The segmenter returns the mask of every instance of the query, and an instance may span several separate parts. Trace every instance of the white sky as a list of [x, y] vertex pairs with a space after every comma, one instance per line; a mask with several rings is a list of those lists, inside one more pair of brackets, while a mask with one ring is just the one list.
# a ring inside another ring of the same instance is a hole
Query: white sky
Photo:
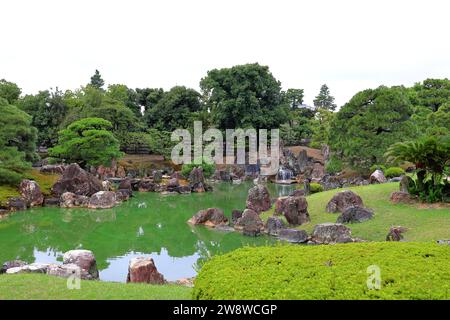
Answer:
[[381, 85], [412, 84], [430, 77], [450, 77], [450, 0], [424, 0], [331, 1], [245, 0], [141, 0], [107, 0], [0, 0], [0, 77], [17, 83], [26, 94], [58, 86], [62, 89], [74, 89], [88, 82], [95, 69], [99, 69], [107, 83], [122, 83], [132, 87], [161, 87], [168, 89], [177, 84], [199, 89], [199, 81], [211, 69], [255, 62], [269, 66], [275, 77], [282, 82], [283, 88], [305, 88], [305, 102], [311, 104], [321, 85], [327, 83], [340, 106], [360, 90]]

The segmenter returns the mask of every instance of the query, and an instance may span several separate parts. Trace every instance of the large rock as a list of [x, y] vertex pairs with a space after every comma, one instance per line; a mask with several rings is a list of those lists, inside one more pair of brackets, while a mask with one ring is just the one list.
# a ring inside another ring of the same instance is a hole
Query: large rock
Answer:
[[232, 223], [235, 224], [238, 220], [238, 219], [242, 217], [243, 211], [241, 210], [234, 209], [236, 210], [232, 210], [232, 215], [231, 213], [232, 219]]
[[181, 185], [175, 190], [179, 193], [182, 194], [190, 194], [191, 192], [191, 187], [189, 186], [183, 185], [185, 186]]
[[195, 225], [197, 225], [202, 224], [207, 226], [214, 227], [218, 225], [225, 224], [229, 221], [228, 220], [225, 216], [222, 210], [218, 208], [209, 208], [205, 210], [201, 210], [195, 214], [192, 218], [188, 220], [188, 223]]
[[284, 212], [284, 208], [285, 202], [286, 201], [288, 197], [280, 197], [276, 199], [275, 203], [274, 214], [276, 215], [280, 215]]
[[22, 267], [28, 264], [24, 261], [20, 260], [11, 260], [13, 261], [8, 261], [4, 263], [3, 264], [2, 268], [0, 270], [0, 274], [6, 273], [7, 270], [13, 268]]
[[287, 221], [290, 225], [301, 225], [309, 222], [310, 218], [309, 214], [307, 210], [308, 205], [305, 197], [288, 197], [284, 202], [283, 206], [283, 210], [282, 212], [285, 217]]
[[44, 199], [44, 203], [43, 205], [47, 207], [58, 206], [60, 205], [60, 198], [59, 198], [49, 197], [51, 198], [46, 198]]
[[92, 251], [88, 250], [83, 250], [79, 249], [77, 250], [73, 250], [65, 252], [63, 256], [63, 264], [66, 265], [71, 264], [75, 265], [79, 267], [90, 276], [85, 278], [99, 279], [99, 274], [97, 268], [96, 261], [95, 257]]
[[281, 230], [286, 228], [285, 224], [280, 218], [273, 216], [272, 216], [268, 218], [266, 223], [265, 226], [265, 230], [269, 235], [276, 236], [280, 231]]
[[161, 183], [162, 179], [162, 171], [158, 170], [155, 170], [153, 173], [153, 182], [156, 183]]
[[152, 258], [140, 257], [136, 257], [138, 258], [134, 258], [130, 261], [128, 269], [127, 282], [137, 283], [160, 284], [165, 284], [166, 281], [161, 273], [159, 273]]
[[293, 191], [288, 195], [292, 197], [306, 196], [305, 190], [303, 189], [297, 189]]
[[141, 180], [138, 185], [138, 191], [141, 192], [153, 192], [156, 190], [156, 186], [158, 186], [150, 180]]
[[400, 184], [400, 191], [406, 193], [407, 193], [415, 187], [415, 183], [414, 180], [409, 176], [405, 175], [401, 177]]
[[258, 213], [269, 210], [270, 209], [272, 204], [271, 203], [270, 195], [268, 189], [263, 185], [259, 184], [249, 190], [246, 205], [247, 208], [255, 211]]
[[312, 234], [312, 238], [313, 242], [322, 244], [343, 243], [352, 242], [353, 240], [351, 237], [351, 229], [342, 224], [336, 223], [322, 223], [324, 224], [319, 224], [315, 226]]
[[416, 198], [417, 197], [413, 196], [407, 192], [397, 191], [393, 192], [392, 192], [390, 196], [390, 201], [397, 204], [398, 203], [402, 203], [411, 204], [416, 202]]
[[53, 193], [59, 196], [66, 192], [70, 192], [77, 195], [90, 196], [104, 189], [103, 188], [101, 181], [94, 176], [89, 173], [81, 168], [78, 164], [71, 164], [65, 169], [63, 174], [61, 178], [54, 185], [52, 189]]
[[89, 197], [75, 194], [70, 192], [64, 192], [60, 197], [59, 207], [65, 208], [86, 207], [87, 207], [89, 202]]
[[65, 170], [65, 166], [61, 165], [45, 165], [41, 167], [40, 171], [41, 173], [50, 174], [57, 174], [61, 175], [63, 174]]
[[111, 208], [115, 206], [119, 203], [116, 196], [116, 193], [111, 191], [99, 191], [91, 196], [91, 197], [88, 204], [88, 208], [93, 209], [106, 209]]
[[261, 235], [261, 229], [259, 226], [251, 224], [247, 224], [249, 225], [244, 225], [244, 228], [243, 226], [242, 230], [244, 236], [256, 237], [260, 235]]
[[336, 222], [339, 223], [358, 223], [366, 221], [372, 219], [374, 214], [372, 210], [362, 207], [356, 206], [354, 207], [350, 207], [344, 210], [344, 212], [338, 217]]
[[234, 224], [235, 229], [242, 230], [245, 228], [250, 229], [249, 226], [253, 226], [258, 229], [261, 230], [263, 229], [264, 225], [263, 221], [262, 221], [257, 212], [251, 209], [245, 209], [240, 218], [236, 220], [235, 226]]
[[326, 211], [330, 213], [341, 212], [345, 211], [348, 207], [357, 206], [363, 207], [363, 201], [358, 195], [353, 192], [349, 190], [347, 190], [336, 193], [333, 197], [328, 203], [326, 207]]
[[189, 180], [188, 178], [191, 188], [192, 192], [202, 193], [208, 190], [208, 188], [205, 182], [205, 180], [202, 167], [196, 167], [194, 168], [193, 168], [189, 175]]
[[179, 180], [176, 178], [172, 178], [168, 181], [167, 185], [167, 189], [170, 191], [177, 191], [179, 186], [180, 186]]
[[44, 197], [38, 184], [34, 181], [28, 180], [26, 179], [21, 181], [19, 188], [19, 192], [21, 193], [22, 199], [24, 199], [29, 207], [40, 206], [42, 205], [44, 201]]
[[27, 203], [23, 198], [19, 197], [12, 197], [14, 198], [9, 198], [7, 202], [7, 206], [8, 210], [13, 211], [17, 211], [26, 210], [27, 208]]
[[280, 229], [277, 235], [279, 239], [282, 240], [292, 243], [304, 243], [308, 241], [308, 235], [305, 230], [289, 229]]
[[122, 189], [123, 190], [127, 189], [128, 190], [132, 190], [131, 180], [130, 178], [126, 178], [122, 180], [119, 184], [118, 189]]
[[13, 267], [6, 270], [6, 274], [13, 274], [32, 273], [40, 273], [44, 274], [47, 273], [48, 267], [51, 265], [47, 263], [31, 263], [33, 264], [25, 265], [26, 266]]
[[319, 162], [315, 162], [311, 173], [311, 180], [314, 182], [320, 182], [323, 177], [324, 177], [325, 173], [325, 169], [323, 164]]
[[92, 277], [86, 270], [84, 270], [77, 265], [75, 264], [65, 264], [61, 265], [55, 264], [50, 264], [47, 269], [47, 275], [50, 275], [59, 277], [68, 278], [72, 276], [78, 277], [83, 280], [92, 280], [97, 279]]
[[387, 179], [386, 179], [382, 170], [377, 169], [371, 174], [369, 179], [370, 183], [383, 183], [387, 182]]
[[127, 201], [131, 196], [132, 198], [132, 191], [129, 189], [120, 189], [116, 191], [116, 200], [119, 201]]

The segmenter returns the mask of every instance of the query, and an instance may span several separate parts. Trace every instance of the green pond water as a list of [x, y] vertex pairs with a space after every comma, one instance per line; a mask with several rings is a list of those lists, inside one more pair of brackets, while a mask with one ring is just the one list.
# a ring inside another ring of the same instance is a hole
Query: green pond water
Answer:
[[[93, 251], [96, 257], [101, 280], [125, 282], [129, 260], [137, 256], [152, 256], [159, 271], [169, 280], [194, 276], [198, 267], [204, 260], [213, 255], [227, 252], [246, 245], [264, 245], [273, 243], [275, 239], [265, 236], [255, 238], [245, 237], [236, 232], [219, 231], [202, 226], [191, 226], [185, 222], [199, 210], [211, 207], [221, 208], [230, 219], [232, 209], [244, 209], [248, 189], [252, 187], [252, 183], [247, 182], [239, 185], [224, 183], [215, 184], [213, 193], [182, 195], [162, 195], [155, 193], [135, 193], [133, 198], [112, 209], [99, 210], [51, 208], [37, 208], [13, 214], [0, 221], [0, 262], [16, 259], [32, 262], [60, 262], [65, 251], [81, 248]], [[294, 187], [269, 184], [268, 186], [272, 197], [287, 195]]]

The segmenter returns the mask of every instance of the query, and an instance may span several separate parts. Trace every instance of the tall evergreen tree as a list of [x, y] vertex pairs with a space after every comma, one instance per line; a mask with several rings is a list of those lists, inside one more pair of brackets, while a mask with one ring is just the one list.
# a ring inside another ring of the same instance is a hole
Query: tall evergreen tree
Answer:
[[330, 91], [327, 85], [325, 84], [323, 85], [322, 85], [319, 93], [314, 100], [314, 105], [317, 109], [322, 108], [328, 110], [333, 111], [335, 110], [337, 106], [334, 102], [335, 98], [334, 97], [330, 95]]
[[96, 88], [101, 89], [104, 85], [105, 83], [101, 76], [99, 71], [96, 68], [95, 73], [91, 78], [91, 80], [90, 85]]

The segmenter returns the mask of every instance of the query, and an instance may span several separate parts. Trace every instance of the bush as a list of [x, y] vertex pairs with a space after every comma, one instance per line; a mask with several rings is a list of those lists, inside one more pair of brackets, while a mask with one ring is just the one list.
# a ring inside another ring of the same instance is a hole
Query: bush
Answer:
[[387, 178], [390, 178], [397, 177], [401, 176], [405, 174], [405, 170], [399, 167], [391, 167], [387, 169], [386, 170], [384, 173]]
[[377, 170], [380, 170], [384, 172], [386, 171], [386, 167], [383, 165], [379, 164], [375, 164], [370, 167], [370, 174]]
[[[242, 248], [221, 256], [215, 256], [204, 264], [196, 279], [193, 294], [194, 299], [310, 299], [448, 299], [450, 272], [450, 246], [439, 245], [431, 243], [370, 242], [372, 243], [355, 243], [330, 246], [307, 246], [281, 245], [270, 247], [250, 247]], [[373, 264], [381, 269], [381, 290], [368, 290], [367, 281], [370, 275], [367, 270]]]
[[331, 157], [329, 161], [326, 163], [326, 167], [325, 168], [327, 173], [334, 174], [335, 174], [342, 171], [343, 167], [343, 161], [335, 157]]
[[320, 192], [324, 191], [324, 189], [322, 185], [318, 183], [312, 182], [314, 183], [310, 183], [310, 192], [313, 193], [311, 194]]
[[196, 167], [202, 167], [204, 176], [207, 178], [213, 175], [215, 171], [215, 165], [213, 164], [208, 164], [204, 162], [201, 164], [193, 164], [195, 163], [187, 164], [183, 164], [182, 168], [181, 173], [185, 178], [188, 178], [191, 171]]

